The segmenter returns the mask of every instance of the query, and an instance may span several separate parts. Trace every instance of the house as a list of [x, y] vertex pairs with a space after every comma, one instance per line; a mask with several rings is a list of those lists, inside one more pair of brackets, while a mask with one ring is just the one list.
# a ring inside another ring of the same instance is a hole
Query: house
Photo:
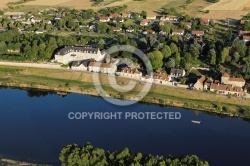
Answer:
[[184, 35], [184, 30], [172, 30], [172, 35]]
[[243, 25], [247, 22], [249, 22], [250, 20], [240, 20], [240, 24]]
[[165, 21], [160, 21], [159, 24], [159, 26], [165, 25]]
[[110, 20], [110, 18], [106, 16], [103, 16], [99, 18], [99, 21], [102, 22], [109, 22]]
[[42, 34], [48, 31], [42, 30], [37, 30], [36, 29], [35, 34]]
[[148, 26], [150, 21], [148, 20], [142, 20], [140, 23], [141, 26]]
[[88, 70], [88, 66], [91, 61], [92, 60], [83, 60], [81, 61], [73, 61], [69, 63], [69, 65], [72, 70], [83, 71], [87, 71]]
[[190, 22], [183, 22], [182, 24], [189, 29], [191, 29], [192, 25], [192, 23]]
[[170, 75], [171, 80], [174, 81], [175, 79], [180, 78], [184, 76], [185, 76], [185, 70], [181, 69], [173, 68], [171, 68]]
[[68, 64], [73, 61], [78, 61], [90, 59], [94, 59], [96, 61], [100, 61], [104, 59], [105, 55], [106, 54], [102, 54], [98, 48], [96, 48], [88, 46], [66, 46], [58, 51], [55, 55], [55, 61], [60, 62], [58, 63]]
[[30, 23], [34, 24], [35, 23], [39, 23], [43, 20], [42, 19], [33, 17], [29, 19]]
[[151, 82], [161, 84], [168, 84], [169, 82], [169, 78], [167, 74], [160, 72], [153, 72], [149, 75], [147, 75], [141, 79], [148, 82]]
[[115, 64], [109, 63], [94, 62], [90, 62], [88, 68], [89, 71], [93, 72], [97, 72], [109, 74], [114, 74], [116, 72], [117, 66]]
[[165, 18], [166, 21], [178, 21], [178, 17], [176, 16], [171, 15], [167, 15]]
[[206, 78], [205, 76], [201, 76], [198, 80], [197, 78], [197, 82], [194, 84], [194, 88], [198, 90], [203, 90], [204, 89], [204, 85]]
[[109, 18], [116, 18], [121, 16], [121, 14], [113, 13], [111, 14], [109, 14]]
[[155, 34], [155, 31], [151, 30], [146, 30], [142, 33], [146, 35], [149, 34]]
[[210, 91], [213, 92], [218, 93], [216, 94], [227, 95], [242, 96], [243, 96], [244, 93], [242, 87], [235, 86], [231, 85], [219, 84], [212, 83], [210, 87]]
[[210, 19], [208, 18], [201, 18], [200, 21], [202, 24], [208, 25], [210, 21]]
[[6, 12], [3, 14], [7, 16], [18, 15], [23, 16], [27, 13], [23, 12]]
[[4, 32], [8, 30], [2, 27], [0, 27], [0, 32]]
[[231, 77], [230, 76], [228, 73], [224, 73], [221, 78], [221, 83], [223, 84], [227, 84], [240, 87], [244, 87], [244, 86], [246, 82], [243, 78], [239, 78]]
[[65, 17], [67, 14], [68, 13], [64, 11], [61, 13], [61, 17]]
[[47, 24], [51, 25], [53, 23], [49, 20], [43, 20], [44, 23]]
[[142, 76], [142, 72], [138, 71], [139, 70], [135, 67], [124, 67], [121, 69], [120, 76], [132, 78], [136, 79], [140, 79]]
[[146, 17], [146, 19], [151, 20], [155, 20], [156, 19], [156, 15], [154, 14], [148, 14]]
[[22, 15], [12, 15], [10, 16], [12, 20], [15, 20], [23, 18], [22, 17]]
[[245, 43], [246, 42], [250, 41], [250, 36], [243, 35], [242, 39]]
[[122, 31], [122, 29], [118, 27], [114, 27], [112, 28], [114, 32], [118, 32]]
[[122, 18], [131, 18], [131, 14], [129, 13], [122, 13]]
[[124, 22], [124, 19], [121, 17], [114, 17], [116, 18], [112, 18], [112, 22], [120, 22], [120, 23]]
[[194, 30], [190, 33], [193, 35], [199, 37], [199, 36], [203, 36], [204, 35], [204, 31]]
[[131, 33], [134, 32], [134, 29], [130, 27], [127, 29], [126, 30], [127, 33]]
[[238, 33], [238, 36], [245, 36], [243, 35], [248, 36], [250, 35], [250, 31], [244, 31], [240, 30]]

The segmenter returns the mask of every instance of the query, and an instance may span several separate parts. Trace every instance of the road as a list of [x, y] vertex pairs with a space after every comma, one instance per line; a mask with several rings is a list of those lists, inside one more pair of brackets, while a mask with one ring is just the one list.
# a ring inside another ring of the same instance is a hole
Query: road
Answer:
[[66, 69], [60, 66], [62, 65], [56, 64], [43, 63], [45, 64], [38, 63], [26, 63], [10, 62], [0, 62], [0, 65], [5, 66], [9, 66], [24, 67], [28, 67], [41, 68], [56, 69]]

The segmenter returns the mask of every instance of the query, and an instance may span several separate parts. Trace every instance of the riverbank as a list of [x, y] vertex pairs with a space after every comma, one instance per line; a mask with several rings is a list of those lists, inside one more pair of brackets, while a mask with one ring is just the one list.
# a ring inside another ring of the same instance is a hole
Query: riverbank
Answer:
[[36, 164], [27, 162], [19, 161], [11, 159], [5, 158], [0, 157], [0, 166], [7, 166], [5, 165], [10, 166], [47, 166], [49, 165]]
[[[32, 68], [26, 67], [0, 66], [0, 85], [4, 86], [26, 88], [44, 89], [47, 90], [67, 92], [99, 96], [93, 84], [93, 73], [85, 72], [79, 72], [67, 70], [57, 69]], [[211, 93], [186, 89], [175, 87], [169, 87], [157, 85], [153, 85], [149, 93], [141, 102], [147, 103], [158, 104], [166, 106], [171, 106], [199, 110], [209, 112], [223, 114], [229, 116], [233, 116], [246, 118], [250, 118], [250, 99], [231, 97], [218, 95]], [[114, 91], [110, 85], [107, 76], [100, 74], [100, 81], [105, 91], [109, 93], [110, 96], [128, 100], [133, 100], [135, 95], [144, 87], [138, 81], [134, 89], [129, 93], [124, 94]], [[128, 79], [120, 77], [116, 77], [116, 82], [121, 85], [126, 85], [129, 81]]]

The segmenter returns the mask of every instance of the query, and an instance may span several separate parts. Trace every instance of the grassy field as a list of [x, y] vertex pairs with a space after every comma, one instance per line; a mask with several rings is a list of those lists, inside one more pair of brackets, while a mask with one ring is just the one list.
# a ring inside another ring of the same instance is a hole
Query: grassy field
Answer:
[[[46, 69], [30, 68], [12, 67], [0, 66], [0, 84], [6, 86], [23, 87], [27, 87], [45, 89], [53, 90], [58, 91], [66, 91], [75, 93], [95, 95], [97, 96], [99, 95], [96, 90], [92, 82], [93, 77], [92, 73], [75, 72], [66, 70]], [[250, 108], [250, 104], [249, 99], [247, 99], [223, 96], [205, 92], [184, 89], [180, 89], [172, 87], [160, 86], [154, 84], [150, 92], [143, 100], [143, 102], [159, 104], [170, 106], [184, 107], [187, 108], [207, 111], [218, 112], [217, 108], [218, 106], [222, 107], [225, 106], [230, 110], [230, 114], [237, 114], [238, 108], [243, 106], [244, 107]], [[136, 94], [143, 88], [143, 84], [142, 86], [138, 81], [132, 92], [124, 94], [119, 93], [114, 91], [111, 87], [105, 74], [100, 76], [100, 81], [103, 87], [108, 93], [110, 95], [117, 98], [133, 99]], [[120, 86], [128, 84], [129, 80], [121, 77], [116, 77], [116, 81]]]

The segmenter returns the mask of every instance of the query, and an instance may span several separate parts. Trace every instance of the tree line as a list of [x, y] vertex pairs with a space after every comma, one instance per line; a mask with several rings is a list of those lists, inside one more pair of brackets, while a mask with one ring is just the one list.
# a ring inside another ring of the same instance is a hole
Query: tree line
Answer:
[[129, 166], [127, 165], [134, 166], [178, 166], [182, 165], [195, 166], [209, 166], [208, 162], [200, 160], [197, 156], [193, 155], [189, 156], [173, 157], [174, 156], [162, 157], [164, 156], [145, 155], [139, 152], [135, 153], [128, 149], [129, 148], [124, 148], [123, 150], [111, 152], [105, 150], [101, 148], [97, 148], [90, 144], [91, 143], [87, 143], [82, 147], [76, 144], [71, 144], [66, 146], [62, 148], [59, 158], [63, 166], [79, 166], [77, 165], [86, 166]]

